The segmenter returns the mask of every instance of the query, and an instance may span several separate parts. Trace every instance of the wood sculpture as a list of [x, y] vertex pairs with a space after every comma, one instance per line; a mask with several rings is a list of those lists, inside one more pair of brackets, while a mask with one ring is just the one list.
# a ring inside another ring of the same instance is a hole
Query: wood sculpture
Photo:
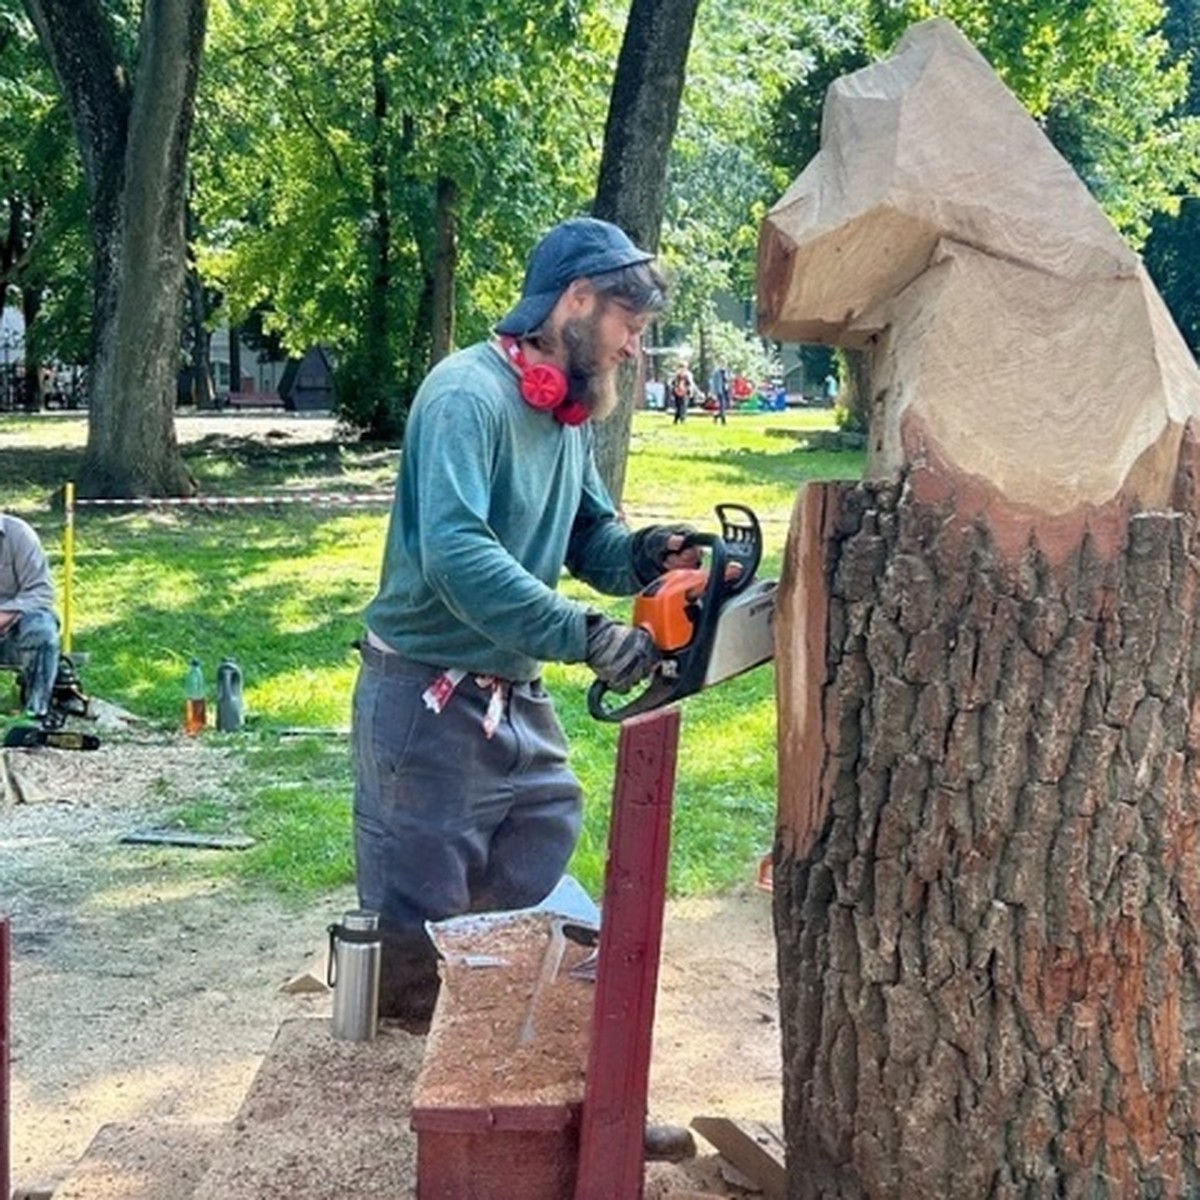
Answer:
[[863, 482], [809, 486], [797, 499], [781, 582], [777, 628], [780, 804], [774, 875], [785, 1071], [784, 1119], [791, 1198], [1200, 1195], [1200, 1068], [1193, 1042], [1200, 1017], [1200, 786], [1200, 546], [1197, 535], [1199, 371], [1140, 262], [1017, 100], [952, 25], [937, 19], [910, 28], [891, 57], [835, 82], [827, 93], [820, 152], [766, 217], [759, 252], [759, 327], [773, 338], [853, 346], [865, 355], [869, 381], [869, 462]]

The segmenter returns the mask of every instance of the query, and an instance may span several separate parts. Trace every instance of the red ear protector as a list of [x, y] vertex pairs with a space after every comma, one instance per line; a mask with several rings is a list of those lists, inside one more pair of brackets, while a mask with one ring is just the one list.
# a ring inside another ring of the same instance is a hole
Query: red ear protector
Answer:
[[502, 335], [500, 342], [502, 348], [521, 376], [519, 387], [522, 398], [534, 409], [552, 411], [556, 420], [563, 424], [572, 426], [582, 424], [589, 416], [587, 408], [580, 402], [567, 400], [568, 384], [566, 376], [560, 368], [551, 363], [528, 364], [517, 339]]

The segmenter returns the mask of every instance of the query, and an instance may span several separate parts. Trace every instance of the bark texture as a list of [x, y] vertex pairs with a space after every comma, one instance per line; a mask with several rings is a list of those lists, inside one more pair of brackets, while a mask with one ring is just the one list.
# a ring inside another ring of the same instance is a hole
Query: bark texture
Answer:
[[[677, 123], [687, 61], [699, 0], [632, 0], [611, 94], [593, 216], [618, 224], [643, 249], [657, 253], [665, 200], [668, 158]], [[618, 383], [623, 402], [609, 419], [597, 427], [596, 454], [599, 472], [618, 504], [623, 492], [633, 408], [645, 380], [640, 363], [637, 368], [623, 367]]]
[[1200, 864], [1197, 859], [1200, 733], [1200, 561], [1194, 489], [1196, 446], [1190, 431], [1174, 509], [1096, 514], [1105, 536], [1081, 535], [1047, 555], [1032, 537], [1017, 555], [999, 551], [986, 514], [961, 504], [951, 477], [925, 464], [888, 483], [810, 485], [798, 503], [786, 559], [779, 614], [781, 717], [780, 820], [774, 879], [780, 967], [790, 1198], [1177, 1197], [1198, 1196]]
[[96, 0], [25, 0], [67, 100], [80, 149], [88, 191], [93, 243], [94, 306], [88, 438], [79, 485], [80, 494], [117, 496], [179, 494], [192, 486], [176, 443], [173, 418], [179, 367], [186, 259], [184, 223], [186, 155], [206, 20], [207, 0], [147, 0], [142, 6], [134, 78], [118, 55], [105, 7]]

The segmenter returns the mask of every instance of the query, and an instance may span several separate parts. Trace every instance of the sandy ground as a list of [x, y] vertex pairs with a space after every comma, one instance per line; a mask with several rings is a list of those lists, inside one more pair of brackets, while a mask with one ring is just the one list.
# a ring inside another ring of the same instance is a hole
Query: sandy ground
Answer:
[[[329, 1012], [329, 992], [288, 993], [283, 985], [310, 970], [322, 971], [327, 925], [354, 902], [349, 890], [300, 909], [268, 897], [249, 897], [209, 878], [204, 857], [228, 852], [123, 844], [122, 835], [151, 825], [180, 797], [232, 783], [233, 764], [221, 751], [187, 739], [162, 737], [152, 742], [106, 740], [99, 752], [2, 751], [36, 800], [0, 807], [0, 908], [11, 920], [11, 1160], [14, 1186], [44, 1186], [63, 1177], [105, 1123], [151, 1121], [226, 1122], [233, 1118], [282, 1021]], [[695, 1116], [716, 1114], [778, 1122], [780, 1103], [778, 1020], [769, 896], [749, 886], [742, 895], [668, 905], [651, 1078], [650, 1118], [686, 1124]]]

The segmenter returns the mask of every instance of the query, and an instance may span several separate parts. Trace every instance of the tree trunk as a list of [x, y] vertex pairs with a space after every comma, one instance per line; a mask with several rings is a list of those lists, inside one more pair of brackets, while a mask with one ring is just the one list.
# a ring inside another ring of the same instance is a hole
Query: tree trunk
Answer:
[[[780, 692], [793, 700], [793, 719], [780, 733], [781, 812], [774, 881], [779, 948], [791, 1198], [821, 1197], [1192, 1196], [1200, 1193], [1200, 1161], [1192, 1132], [1200, 1084], [1191, 1043], [1200, 984], [1200, 863], [1197, 859], [1200, 680], [1200, 549], [1193, 495], [1174, 510], [1126, 516], [1117, 505], [1055, 558], [1029, 547], [1014, 562], [999, 552], [985, 521], [963, 511], [946, 476], [915, 469], [902, 484], [811, 485], [799, 505], [781, 588], [780, 645], [806, 646], [803, 661], [780, 659]], [[1198, 445], [1190, 438], [1183, 480], [1196, 477]]]
[[1200, 372], [1140, 264], [1077, 178], [986, 63], [947, 21], [912, 26], [890, 57], [830, 86], [819, 153], [766, 218], [759, 251], [760, 324], [777, 338], [806, 334], [856, 352], [853, 389], [868, 418], [867, 483], [809, 486], [795, 512], [778, 593], [779, 821], [774, 870], [790, 1200], [1190, 1197], [1200, 1194], [1200, 1076], [1194, 1044], [1200, 989], [1200, 629]]
[[456, 213], [458, 190], [454, 180], [439, 176], [436, 195], [436, 243], [433, 268], [432, 363], [436, 363], [451, 353], [454, 344], [455, 324], [455, 283], [457, 264], [457, 236]]
[[374, 36], [371, 44], [373, 105], [371, 127], [370, 168], [371, 218], [368, 236], [368, 250], [371, 280], [367, 295], [363, 353], [363, 390], [369, 398], [370, 426], [379, 431], [391, 426], [391, 410], [396, 402], [391, 347], [393, 259], [391, 193], [387, 130], [390, 98], [384, 62], [384, 47]]
[[80, 494], [111, 496], [184, 494], [192, 487], [174, 433], [186, 253], [184, 223], [186, 153], [206, 17], [206, 0], [147, 0], [142, 7], [133, 87], [117, 53], [107, 11], [97, 0], [25, 0], [71, 111], [88, 187], [93, 246], [93, 319], [88, 438], [79, 483]]
[[45, 370], [32, 348], [30, 334], [42, 306], [42, 293], [40, 288], [27, 287], [21, 289], [21, 300], [22, 316], [26, 333], [25, 344], [23, 391], [20, 404], [26, 411], [33, 412], [41, 411], [44, 407], [45, 395]]
[[[668, 156], [676, 127], [688, 54], [699, 0], [632, 0], [611, 94], [593, 215], [621, 226], [637, 245], [657, 253], [665, 199]], [[609, 419], [596, 427], [596, 454], [599, 471], [618, 505], [623, 492], [633, 409], [645, 383], [642, 363], [621, 368], [618, 384], [623, 402]]]

